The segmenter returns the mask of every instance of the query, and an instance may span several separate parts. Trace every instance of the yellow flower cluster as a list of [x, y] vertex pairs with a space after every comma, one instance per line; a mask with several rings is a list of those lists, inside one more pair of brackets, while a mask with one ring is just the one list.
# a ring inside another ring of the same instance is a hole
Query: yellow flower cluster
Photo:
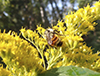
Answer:
[[39, 56], [38, 53], [38, 51], [26, 41], [20, 38], [13, 32], [11, 34], [11, 31], [7, 32], [9, 33], [2, 32], [4, 33], [0, 33], [0, 55], [3, 59], [3, 60], [6, 64], [11, 72], [16, 75], [22, 74], [23, 75], [28, 75], [28, 74], [36, 76], [37, 73], [40, 72], [44, 71], [43, 67], [42, 66], [42, 61]]
[[11, 76], [11, 74], [9, 70], [6, 69], [5, 70], [1, 64], [0, 67], [1, 65], [0, 70], [0, 76]]
[[[37, 29], [33, 31], [28, 29], [27, 31], [25, 28], [20, 29], [21, 33], [25, 40], [22, 39], [14, 32], [9, 31], [8, 33], [2, 32], [4, 33], [0, 33], [0, 55], [3, 59], [4, 63], [5, 62], [11, 73], [12, 74], [18, 76], [23, 76], [21, 75], [30, 76], [36, 76], [37, 74], [53, 68], [63, 66], [74, 65], [82, 67], [86, 67], [96, 71], [99, 71], [100, 73], [100, 58], [99, 53], [97, 53], [93, 54], [91, 47], [87, 47], [82, 37], [83, 35], [87, 35], [89, 31], [94, 30], [94, 26], [97, 24], [93, 21], [100, 19], [100, 3], [99, 1], [94, 4], [94, 7], [90, 7], [89, 4], [87, 7], [81, 8], [76, 12], [72, 12], [72, 13], [67, 15], [64, 19], [64, 21], [58, 21], [58, 24], [52, 27], [53, 30], [58, 30], [59, 32], [60, 33], [56, 36], [60, 38], [63, 43], [64, 44], [60, 47], [56, 47], [58, 46], [53, 47], [49, 46], [45, 36], [44, 33], [46, 29], [42, 28], [41, 26], [37, 26]], [[31, 43], [28, 43], [29, 42]]]
[[[94, 26], [97, 24], [94, 22], [93, 21], [100, 19], [100, 2], [96, 2], [94, 5], [95, 5], [94, 7], [90, 7], [90, 5], [87, 6], [87, 7], [81, 8], [75, 12], [71, 12], [72, 13], [65, 16], [65, 18], [64, 18], [64, 22], [61, 21], [58, 21], [58, 23], [57, 26], [55, 28], [63, 32], [64, 29], [66, 29], [67, 26], [67, 31], [64, 32], [63, 34], [70, 34], [70, 35], [79, 35], [79, 36], [86, 35], [88, 33], [88, 31], [91, 31], [91, 30], [93, 31], [95, 29]], [[64, 26], [64, 23], [66, 24], [66, 27], [63, 27]], [[60, 26], [60, 28], [58, 27], [57, 26]], [[63, 28], [61, 28], [62, 26]]]
[[[61, 40], [63, 43], [62, 47], [55, 47], [57, 48], [53, 47], [54, 48], [50, 47], [48, 47], [50, 48], [46, 50], [45, 54], [44, 54], [47, 60], [48, 65], [47, 68], [48, 69], [50, 69], [56, 67], [72, 65], [76, 65], [78, 66], [90, 68], [90, 69], [95, 70], [100, 72], [100, 58], [99, 53], [97, 53], [93, 54], [92, 51], [91, 47], [87, 47], [85, 43], [84, 44], [83, 40], [82, 36], [84, 35], [87, 35], [90, 30], [94, 31], [95, 27], [94, 26], [98, 23], [92, 22], [99, 19], [100, 19], [100, 2], [96, 2], [94, 7], [90, 7], [89, 4], [87, 7], [81, 8], [76, 12], [72, 12], [72, 13], [67, 15], [64, 19], [64, 21], [58, 21], [58, 24], [56, 26], [52, 26], [52, 29], [60, 31], [60, 34], [64, 35], [62, 36], [57, 36], [62, 39]], [[37, 29], [40, 35], [41, 34], [44, 38], [44, 33], [42, 33], [46, 30], [40, 26], [41, 27], [37, 27]]]
[[[45, 39], [43, 37], [42, 39], [42, 34], [40, 38], [39, 34], [36, 32], [36, 29], [34, 32], [30, 30], [25, 30], [25, 28], [23, 28], [19, 31], [21, 31], [23, 37], [35, 46], [37, 50], [42, 58], [43, 64], [45, 69], [46, 67], [44, 57], [43, 55], [45, 47], [47, 44]], [[40, 31], [43, 31], [43, 29], [39, 28], [38, 28]], [[43, 32], [41, 32], [41, 33], [42, 33]]]

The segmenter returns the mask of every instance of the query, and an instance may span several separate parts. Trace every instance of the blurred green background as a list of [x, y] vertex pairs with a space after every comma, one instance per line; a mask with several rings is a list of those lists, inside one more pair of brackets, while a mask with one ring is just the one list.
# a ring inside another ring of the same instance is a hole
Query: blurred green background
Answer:
[[[27, 28], [28, 29], [34, 30], [36, 29], [36, 25], [40, 25], [40, 24], [45, 28], [53, 26], [51, 25], [56, 25], [58, 20], [60, 20], [64, 18], [68, 13], [69, 12], [73, 11], [77, 11], [79, 6], [79, 8], [82, 8], [88, 4], [89, 3], [92, 7], [92, 4], [96, 2], [97, 1], [99, 0], [0, 0], [0, 28], [2, 32], [5, 28], [7, 33], [10, 30], [12, 30], [18, 33], [22, 26]], [[99, 24], [96, 27], [95, 31], [91, 32], [90, 31], [88, 36], [83, 36], [84, 40], [88, 46], [90, 46], [95, 49], [93, 51], [94, 53], [100, 50], [100, 20], [97, 20], [99, 21], [95, 21]], [[1, 58], [0, 60], [1, 62]]]

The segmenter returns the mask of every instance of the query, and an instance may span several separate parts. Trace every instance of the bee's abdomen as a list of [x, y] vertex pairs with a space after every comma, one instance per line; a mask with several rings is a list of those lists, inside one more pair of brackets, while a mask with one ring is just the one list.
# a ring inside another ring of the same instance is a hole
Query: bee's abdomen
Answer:
[[58, 46], [62, 46], [63, 42], [60, 41], [57, 45]]
[[58, 43], [59, 38], [58, 37], [54, 35], [54, 37], [52, 39], [52, 46], [56, 45], [57, 41]]
[[52, 39], [52, 45], [51, 46], [57, 45], [55, 46], [61, 46], [62, 44], [62, 43], [59, 38], [60, 37], [58, 37], [54, 35]]

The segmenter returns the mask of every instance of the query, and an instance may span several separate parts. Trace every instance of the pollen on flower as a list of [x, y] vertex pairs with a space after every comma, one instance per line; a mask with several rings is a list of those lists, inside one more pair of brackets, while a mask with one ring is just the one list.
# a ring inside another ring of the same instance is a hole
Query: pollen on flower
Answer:
[[74, 51], [71, 53], [74, 54]]
[[83, 52], [87, 51], [85, 50], [87, 49], [83, 49]]
[[94, 30], [94, 27], [93, 26], [89, 26], [90, 31], [91, 30]]
[[80, 46], [80, 49], [82, 49], [82, 46]]

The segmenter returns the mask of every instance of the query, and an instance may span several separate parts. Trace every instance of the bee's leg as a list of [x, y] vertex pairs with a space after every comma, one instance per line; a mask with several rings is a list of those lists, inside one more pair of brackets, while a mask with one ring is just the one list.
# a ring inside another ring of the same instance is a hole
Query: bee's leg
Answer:
[[54, 34], [57, 34], [61, 32], [57, 30], [54, 30]]

